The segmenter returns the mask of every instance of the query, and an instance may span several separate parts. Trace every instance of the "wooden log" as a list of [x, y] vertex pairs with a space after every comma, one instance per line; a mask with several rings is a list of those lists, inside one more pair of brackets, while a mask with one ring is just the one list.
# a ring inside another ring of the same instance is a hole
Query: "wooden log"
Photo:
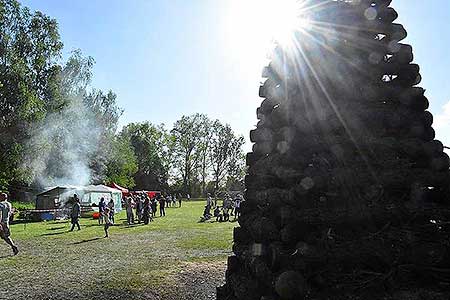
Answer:
[[252, 148], [252, 151], [258, 155], [263, 155], [271, 153], [273, 147], [272, 143], [268, 142], [261, 142], [254, 144]]
[[257, 281], [241, 274], [234, 274], [230, 277], [230, 281], [235, 297], [239, 300], [260, 300], [261, 296], [262, 296], [262, 292], [259, 285]]
[[258, 128], [254, 130], [251, 130], [250, 133], [250, 141], [254, 143], [263, 142], [271, 142], [273, 139], [273, 135], [272, 130], [265, 128]]
[[450, 166], [450, 159], [448, 155], [444, 152], [441, 152], [440, 155], [436, 156], [431, 159], [430, 166], [434, 171], [440, 171], [449, 170]]
[[381, 34], [382, 33], [386, 34], [387, 38], [389, 38], [391, 40], [401, 41], [407, 37], [407, 32], [401, 24], [392, 23], [381, 30]]
[[275, 282], [275, 290], [278, 295], [284, 300], [298, 300], [303, 298], [306, 292], [306, 283], [304, 277], [300, 273], [293, 271], [287, 271], [280, 274], [277, 278]]
[[[417, 110], [421, 110], [419, 111], [425, 110], [429, 107], [429, 103], [428, 99], [424, 96], [425, 91], [423, 88], [417, 87], [410, 87], [412, 88], [407, 88], [405, 89], [401, 92], [397, 94], [397, 98], [400, 103], [412, 109]], [[392, 95], [393, 97], [396, 95]]]
[[237, 256], [229, 256], [227, 260], [227, 268], [231, 273], [235, 273], [235, 272], [239, 271], [241, 264]]
[[387, 7], [380, 9], [379, 7], [378, 12], [378, 18], [384, 22], [390, 23], [397, 19], [398, 18], [398, 14], [395, 9], [388, 7]]
[[260, 257], [253, 257], [250, 262], [250, 269], [253, 274], [258, 280], [260, 282], [267, 286], [271, 286], [272, 280], [272, 273], [265, 261]]
[[252, 152], [250, 152], [246, 154], [246, 164], [247, 166], [251, 166], [256, 163], [261, 156], [259, 156]]
[[435, 132], [433, 128], [428, 126], [429, 127], [422, 125], [424, 124], [416, 123], [410, 127], [408, 134], [409, 137], [414, 138], [418, 138], [424, 141], [432, 141], [435, 137]]
[[243, 244], [248, 244], [252, 242], [251, 236], [250, 234], [245, 228], [241, 227], [235, 227], [233, 230], [233, 240], [238, 243]]
[[254, 219], [253, 221], [248, 229], [252, 237], [255, 242], [261, 242], [261, 243], [279, 240], [279, 232], [276, 226], [272, 220], [266, 217], [260, 217], [262, 218]]
[[440, 154], [444, 151], [444, 148], [443, 143], [437, 140], [434, 140], [423, 144], [423, 149], [425, 154], [429, 157], [434, 157]]
[[423, 157], [424, 153], [424, 143], [422, 140], [415, 138], [417, 139], [407, 139], [400, 142], [401, 146], [401, 150], [408, 156], [412, 158], [418, 158]]
[[407, 64], [413, 61], [414, 56], [413, 55], [412, 47], [410, 45], [404, 44], [398, 44], [400, 45], [400, 49], [390, 57], [387, 57], [386, 61], [387, 63], [400, 64]]

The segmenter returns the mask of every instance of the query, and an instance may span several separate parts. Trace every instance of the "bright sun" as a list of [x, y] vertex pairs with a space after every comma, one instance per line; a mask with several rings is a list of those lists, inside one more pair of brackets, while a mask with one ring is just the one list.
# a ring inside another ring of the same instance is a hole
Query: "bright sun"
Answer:
[[302, 7], [301, 3], [305, 0], [227, 0], [228, 9], [225, 27], [227, 43], [235, 57], [242, 59], [245, 57], [246, 63], [261, 67], [268, 51], [273, 47], [274, 39], [279, 43], [285, 44], [292, 41], [292, 34], [294, 30], [305, 29], [310, 26], [308, 20], [301, 17], [302, 13]]
[[264, 3], [263, 12], [264, 18], [267, 22], [268, 30], [274, 39], [281, 43], [285, 43], [291, 41], [292, 32], [295, 30], [302, 29], [308, 25], [307, 19], [301, 17], [301, 8], [298, 0], [283, 0], [279, 1], [273, 0], [261, 1]]

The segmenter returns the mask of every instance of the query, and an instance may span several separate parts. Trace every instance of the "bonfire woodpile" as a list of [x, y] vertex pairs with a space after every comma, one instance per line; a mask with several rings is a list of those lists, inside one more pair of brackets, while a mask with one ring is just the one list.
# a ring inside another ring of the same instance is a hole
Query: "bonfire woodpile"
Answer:
[[418, 65], [413, 63], [412, 46], [399, 42], [408, 36], [402, 25], [393, 23], [398, 15], [387, 0], [332, 1], [324, 0], [307, 0], [305, 12], [312, 26], [298, 29], [292, 43], [278, 44], [274, 50], [271, 62], [263, 71], [264, 82], [260, 89], [260, 96], [265, 99], [257, 110], [258, 125], [250, 134], [254, 149], [247, 157], [246, 193], [238, 228], [234, 230], [233, 256], [229, 257], [225, 285], [217, 290], [217, 300], [322, 299], [448, 299], [450, 287], [450, 188], [449, 158], [444, 152], [442, 143], [434, 139], [433, 116], [427, 109], [429, 104], [422, 88], [416, 86], [421, 80]]

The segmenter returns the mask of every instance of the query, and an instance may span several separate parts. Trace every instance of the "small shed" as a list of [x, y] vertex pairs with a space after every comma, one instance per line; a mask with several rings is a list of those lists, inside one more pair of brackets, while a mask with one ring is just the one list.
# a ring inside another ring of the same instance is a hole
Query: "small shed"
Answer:
[[47, 188], [44, 192], [39, 193], [36, 197], [36, 209], [41, 210], [50, 210], [60, 208], [66, 203], [69, 198], [75, 191], [80, 189], [80, 187], [74, 186], [58, 186], [54, 187]]

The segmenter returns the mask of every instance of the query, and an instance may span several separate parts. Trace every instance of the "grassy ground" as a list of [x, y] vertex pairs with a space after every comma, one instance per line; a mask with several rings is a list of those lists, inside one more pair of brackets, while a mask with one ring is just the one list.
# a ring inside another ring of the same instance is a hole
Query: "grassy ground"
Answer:
[[124, 212], [116, 216], [116, 225], [110, 228], [110, 238], [104, 239], [103, 227], [98, 225], [97, 220], [81, 219], [82, 231], [69, 232], [70, 221], [56, 221], [11, 225], [12, 238], [20, 246], [21, 253], [15, 257], [10, 256], [10, 250], [5, 243], [0, 243], [0, 263], [3, 273], [0, 299], [152, 299], [202, 299], [213, 298], [215, 286], [221, 283], [223, 278], [226, 258], [230, 253], [232, 238], [232, 228], [238, 224], [234, 222], [219, 223], [215, 222], [197, 223], [203, 211], [204, 202], [184, 202], [182, 208], [168, 208], [166, 217], [156, 219], [148, 225], [126, 226]]

